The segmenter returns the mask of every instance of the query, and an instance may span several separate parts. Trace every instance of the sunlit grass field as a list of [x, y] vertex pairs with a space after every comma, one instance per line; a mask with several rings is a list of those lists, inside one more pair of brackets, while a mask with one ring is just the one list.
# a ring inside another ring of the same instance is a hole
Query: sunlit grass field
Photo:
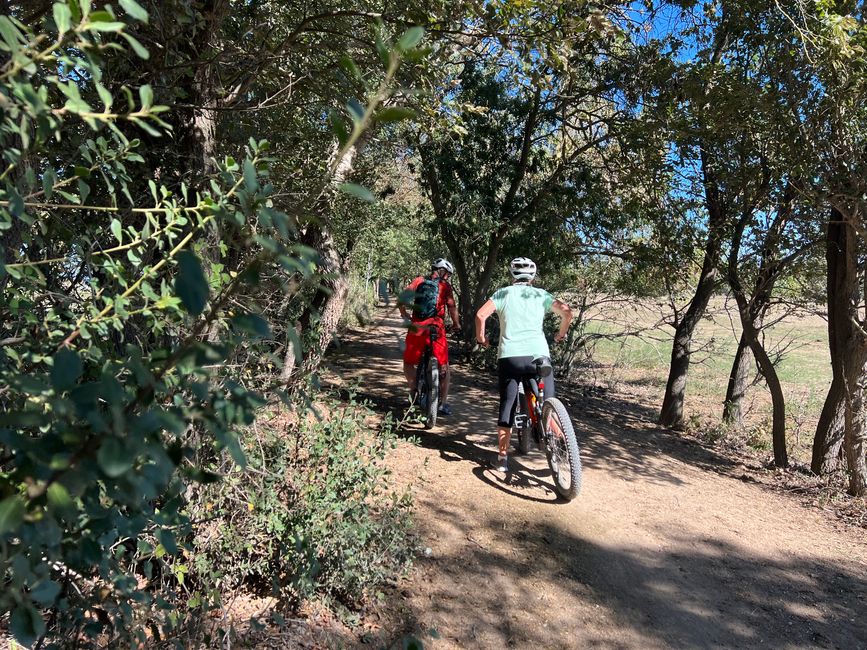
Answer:
[[[650, 301], [611, 303], [589, 312], [587, 334], [613, 335], [595, 340], [591, 365], [587, 368], [595, 381], [641, 389], [642, 395], [657, 407], [661, 404], [668, 372], [673, 328], [660, 322], [666, 306]], [[814, 431], [831, 379], [830, 359], [827, 344], [827, 325], [818, 308], [811, 314], [789, 315], [766, 331], [766, 346], [772, 355], [780, 353], [777, 369], [786, 400], [788, 438], [791, 453], [801, 462], [807, 458]], [[698, 326], [693, 348], [693, 363], [690, 367], [685, 406], [686, 415], [693, 429], [718, 430], [727, 383], [740, 334], [739, 320], [734, 302], [720, 297], [713, 300], [705, 317]], [[762, 449], [770, 447], [769, 425], [771, 410], [769, 393], [761, 380], [748, 391], [746, 402], [746, 422], [752, 446]], [[624, 331], [636, 334], [623, 336]]]

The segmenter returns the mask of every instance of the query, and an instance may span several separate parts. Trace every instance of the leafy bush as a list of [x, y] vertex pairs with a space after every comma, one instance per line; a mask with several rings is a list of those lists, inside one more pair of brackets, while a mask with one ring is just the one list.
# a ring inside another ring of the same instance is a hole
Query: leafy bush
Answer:
[[248, 461], [244, 470], [226, 460], [221, 468], [228, 472], [222, 481], [203, 489], [191, 517], [210, 522], [198, 532], [194, 542], [196, 573], [229, 587], [249, 582], [294, 604], [314, 594], [351, 607], [360, 603], [370, 590], [406, 568], [411, 553], [409, 492], [399, 495], [390, 490], [387, 471], [382, 462], [387, 452], [395, 446], [397, 438], [388, 426], [373, 434], [366, 425], [367, 409], [328, 400], [317, 405], [322, 419], [307, 417], [284, 428], [276, 419], [246, 432], [242, 440]]
[[[0, 613], [20, 643], [129, 646], [150, 637], [164, 640], [184, 624], [186, 608], [208, 603], [223, 584], [196, 570], [194, 540], [208, 521], [190, 518], [198, 484], [217, 480], [215, 459], [245, 467], [246, 457], [238, 436], [249, 429], [266, 400], [283, 397], [272, 352], [278, 347], [260, 304], [260, 283], [267, 277], [290, 299], [304, 284], [319, 281], [317, 253], [301, 243], [295, 219], [277, 208], [267, 141], [254, 138], [202, 169], [170, 168], [169, 152], [185, 146], [177, 140], [164, 144], [185, 117], [158, 103], [150, 84], [129, 87], [106, 72], [138, 78], [153, 71], [134, 59], [150, 56], [130, 29], [149, 20], [148, 12], [134, 0], [96, 9], [89, 0], [68, 0], [50, 5], [41, 26], [0, 15], [0, 232]], [[337, 143], [334, 168], [370, 124], [375, 107], [387, 97], [401, 58], [417, 45], [422, 30], [414, 28], [395, 45], [378, 36], [380, 67], [367, 106], [352, 100], [349, 123], [332, 119], [333, 137], [316, 136], [330, 147]], [[315, 536], [330, 529], [312, 513], [299, 534], [295, 565], [342, 597], [378, 568], [356, 569], [349, 559], [329, 560]], [[340, 463], [323, 452], [311, 453], [304, 489], [317, 487], [316, 470]], [[340, 515], [359, 524], [359, 539], [377, 539], [378, 532], [365, 528], [357, 509]], [[352, 504], [342, 482], [323, 486], [323, 500], [336, 493]], [[376, 115], [381, 120], [405, 118], [407, 112], [393, 106]], [[270, 375], [254, 378], [250, 368], [268, 362]], [[364, 187], [341, 185], [349, 195], [366, 197]], [[320, 197], [329, 180], [316, 179], [312, 197]], [[363, 481], [364, 497], [375, 500], [377, 492]], [[355, 468], [354, 481], [368, 471]], [[195, 595], [193, 582], [206, 588]]]

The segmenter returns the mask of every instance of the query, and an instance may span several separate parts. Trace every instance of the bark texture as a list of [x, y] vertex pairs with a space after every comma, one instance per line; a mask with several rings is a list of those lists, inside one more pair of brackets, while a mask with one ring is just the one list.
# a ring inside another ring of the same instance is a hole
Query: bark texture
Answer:
[[842, 357], [845, 353], [845, 344], [851, 327], [848, 321], [848, 303], [853, 287], [847, 287], [846, 266], [846, 256], [848, 231], [838, 210], [831, 208], [826, 233], [826, 260], [827, 268], [826, 301], [828, 312], [828, 335], [832, 372], [832, 382], [825, 400], [814, 438], [812, 449], [811, 470], [818, 475], [827, 474], [838, 467], [845, 426], [844, 399], [844, 385]]
[[750, 383], [751, 371], [753, 367], [753, 358], [746, 338], [742, 332], [729, 377], [723, 411], [723, 421], [738, 428], [743, 428], [743, 404], [745, 395]]

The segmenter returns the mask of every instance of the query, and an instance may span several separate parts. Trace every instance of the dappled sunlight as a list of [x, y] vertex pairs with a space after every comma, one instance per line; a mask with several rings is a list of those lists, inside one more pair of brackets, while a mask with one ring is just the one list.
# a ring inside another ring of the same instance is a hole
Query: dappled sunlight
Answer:
[[[417, 441], [398, 450], [391, 462], [397, 470], [416, 477], [419, 541], [431, 554], [420, 556], [410, 584], [404, 591], [404, 629], [436, 629], [441, 638], [428, 640], [433, 648], [552, 646], [594, 648], [743, 647], [856, 647], [867, 634], [867, 622], [858, 617], [867, 596], [867, 549], [837, 540], [814, 511], [804, 511], [778, 495], [730, 477], [735, 463], [722, 455], [654, 425], [655, 411], [621, 390], [591, 391], [561, 380], [558, 391], [574, 421], [582, 454], [584, 482], [581, 494], [570, 504], [558, 500], [543, 451], [511, 456], [508, 475], [493, 471], [489, 465], [496, 451], [496, 378], [455, 364], [450, 401], [454, 413], [428, 432], [418, 423], [403, 424], [403, 435]], [[355, 336], [331, 361], [338, 376], [328, 379], [348, 390], [356, 381], [357, 398], [369, 400], [374, 410], [400, 420], [407, 409], [399, 351], [392, 345], [400, 331], [398, 320], [386, 316], [375, 329]], [[839, 560], [841, 547], [862, 563], [846, 565]]]

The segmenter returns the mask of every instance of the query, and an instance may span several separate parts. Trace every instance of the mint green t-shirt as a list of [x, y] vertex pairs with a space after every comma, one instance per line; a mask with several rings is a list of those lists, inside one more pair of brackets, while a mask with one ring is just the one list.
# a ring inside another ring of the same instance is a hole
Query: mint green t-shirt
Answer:
[[500, 337], [498, 351], [498, 358], [504, 358], [522, 356], [550, 356], [548, 345], [543, 333], [542, 325], [545, 314], [550, 310], [555, 298], [545, 290], [526, 284], [515, 284], [498, 290], [491, 296], [500, 320]]

